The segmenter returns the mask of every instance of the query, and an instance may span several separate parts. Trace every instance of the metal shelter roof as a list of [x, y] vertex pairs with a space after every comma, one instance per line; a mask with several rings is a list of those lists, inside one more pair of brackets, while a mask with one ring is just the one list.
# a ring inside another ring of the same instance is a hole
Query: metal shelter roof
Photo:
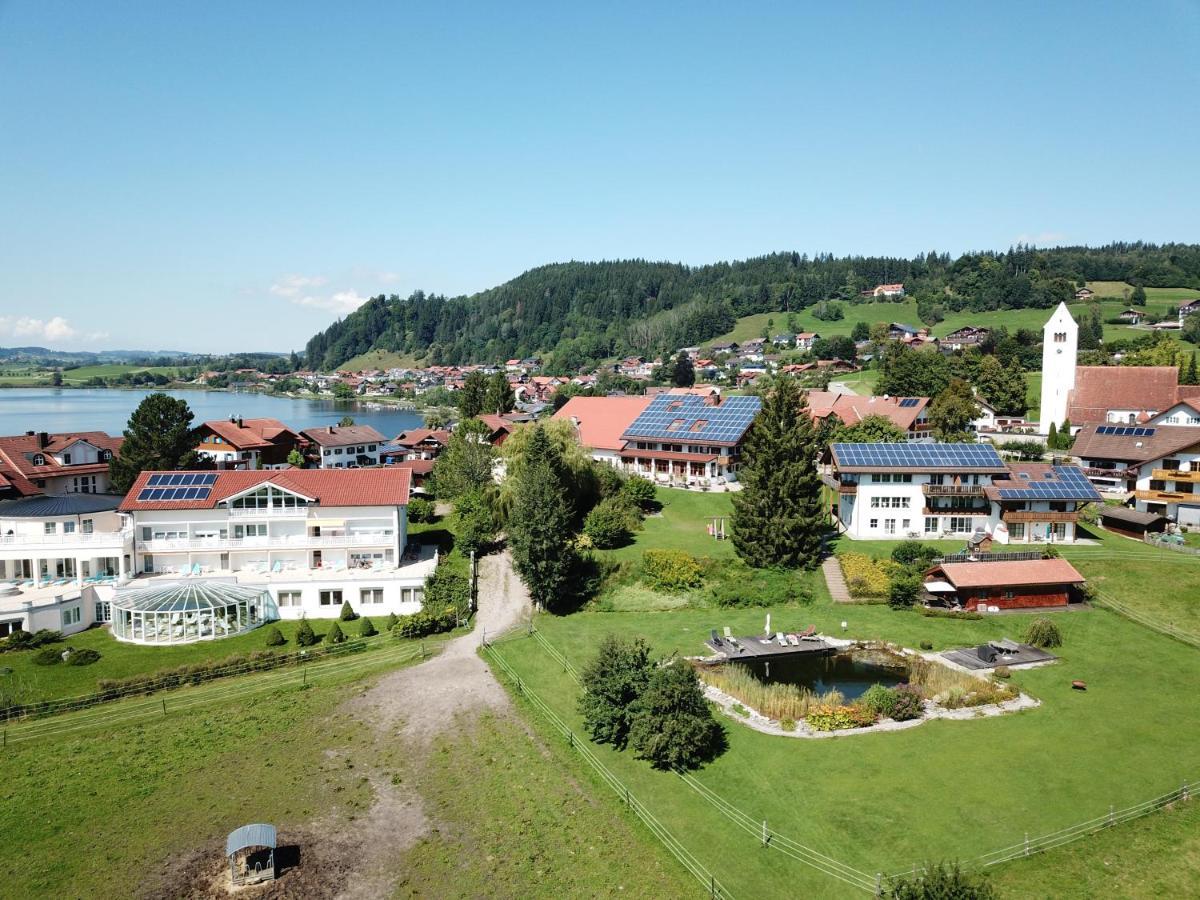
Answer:
[[74, 493], [61, 496], [46, 495], [28, 497], [0, 502], [0, 518], [46, 518], [60, 516], [83, 515], [117, 509], [124, 497], [117, 495], [87, 493]]
[[276, 828], [269, 824], [248, 824], [238, 828], [228, 835], [226, 845], [226, 856], [231, 856], [241, 850], [254, 847], [265, 847], [273, 849], [276, 847]]

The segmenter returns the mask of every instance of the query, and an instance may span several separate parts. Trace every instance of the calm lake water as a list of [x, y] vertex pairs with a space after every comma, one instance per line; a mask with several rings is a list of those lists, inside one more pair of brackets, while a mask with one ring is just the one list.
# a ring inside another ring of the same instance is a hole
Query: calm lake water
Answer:
[[[27, 388], [0, 389], [0, 435], [18, 435], [30, 430], [53, 432], [100, 430], [116, 436], [122, 432], [132, 411], [151, 390]], [[356, 403], [326, 399], [290, 399], [255, 393], [186, 390], [164, 392], [187, 401], [194, 414], [194, 424], [231, 416], [276, 418], [294, 430], [337, 423], [345, 415], [351, 415], [358, 424], [371, 425], [388, 439], [422, 423], [422, 414], [406, 410], [361, 408]]]

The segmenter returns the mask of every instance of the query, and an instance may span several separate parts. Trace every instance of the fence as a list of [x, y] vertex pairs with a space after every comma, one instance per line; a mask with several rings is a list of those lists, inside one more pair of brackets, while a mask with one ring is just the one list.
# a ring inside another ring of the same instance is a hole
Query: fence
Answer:
[[1121, 616], [1135, 623], [1198, 649], [1200, 649], [1200, 635], [1185, 631], [1169, 623], [1162, 622], [1103, 593], [1097, 592], [1092, 600], [1093, 605], [1108, 609]]
[[[920, 874], [924, 869], [920, 865], [886, 876], [881, 872], [871, 875], [794, 840], [769, 827], [768, 822], [748, 814], [717, 794], [688, 772], [678, 771], [681, 780], [739, 828], [757, 837], [765, 848], [773, 849], [850, 886], [882, 897], [888, 880]], [[1182, 782], [1181, 786], [1156, 797], [1118, 810], [1110, 805], [1108, 813], [1032, 838], [1028, 833], [1017, 843], [981, 854], [962, 863], [967, 868], [982, 869], [1056, 848], [1111, 827], [1143, 817], [1176, 803], [1190, 801], [1195, 780]], [[530, 625], [529, 633], [543, 650], [563, 668], [565, 673], [579, 684], [578, 672], [573, 663]], [[1151, 621], [1147, 626], [1200, 647], [1200, 637], [1183, 633], [1183, 638], [1163, 629], [1172, 627]], [[528, 697], [533, 693], [517, 679], [518, 689]], [[1107, 599], [1101, 605], [1124, 605]]]
[[1188, 555], [1200, 556], [1200, 547], [1192, 546], [1182, 543], [1164, 540], [1162, 535], [1149, 533], [1143, 534], [1143, 541], [1150, 546]]
[[1033, 551], [961, 552], [944, 556], [939, 559], [938, 563], [976, 562], [1026, 561], [1043, 559], [1044, 554], [1043, 550], [1031, 550]]

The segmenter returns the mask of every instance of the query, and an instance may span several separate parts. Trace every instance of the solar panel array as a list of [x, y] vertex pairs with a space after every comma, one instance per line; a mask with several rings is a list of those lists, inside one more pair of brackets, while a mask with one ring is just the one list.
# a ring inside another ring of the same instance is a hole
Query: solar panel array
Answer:
[[740, 440], [761, 408], [760, 398], [748, 396], [733, 396], [725, 398], [717, 405], [709, 405], [702, 396], [659, 394], [626, 430], [625, 436], [647, 439], [695, 442], [713, 441], [733, 444]]
[[904, 397], [906, 398], [900, 398], [899, 405], [902, 408], [909, 408], [917, 406], [921, 402], [919, 398]]
[[834, 443], [832, 447], [835, 459], [840, 466], [921, 469], [960, 469], [968, 471], [983, 469], [1004, 469], [1004, 464], [991, 444], [960, 444], [870, 443], [856, 444]]
[[1070, 466], [1053, 466], [1042, 480], [1031, 479], [1019, 488], [1001, 488], [999, 492], [1001, 500], [1031, 500], [1035, 499], [1093, 501], [1098, 502], [1102, 499], [1096, 489], [1078, 467]]
[[1120, 436], [1151, 436], [1155, 434], [1156, 429], [1151, 427], [1117, 426], [1105, 425], [1097, 427], [1096, 432], [1098, 434]]
[[216, 473], [158, 473], [150, 476], [144, 488], [138, 494], [137, 501], [163, 501], [204, 500], [208, 498], [211, 492], [211, 487], [217, 479]]

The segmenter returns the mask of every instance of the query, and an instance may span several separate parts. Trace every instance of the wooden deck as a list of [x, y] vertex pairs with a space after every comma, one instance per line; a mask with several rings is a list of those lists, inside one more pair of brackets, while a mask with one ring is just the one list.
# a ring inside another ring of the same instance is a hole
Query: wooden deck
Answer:
[[729, 640], [722, 637], [716, 643], [711, 638], [705, 642], [713, 651], [730, 659], [770, 658], [803, 655], [822, 655], [834, 652], [836, 648], [817, 637], [799, 640], [798, 645], [781, 646], [774, 637], [768, 641], [763, 635], [735, 636], [736, 645], [732, 645]]

